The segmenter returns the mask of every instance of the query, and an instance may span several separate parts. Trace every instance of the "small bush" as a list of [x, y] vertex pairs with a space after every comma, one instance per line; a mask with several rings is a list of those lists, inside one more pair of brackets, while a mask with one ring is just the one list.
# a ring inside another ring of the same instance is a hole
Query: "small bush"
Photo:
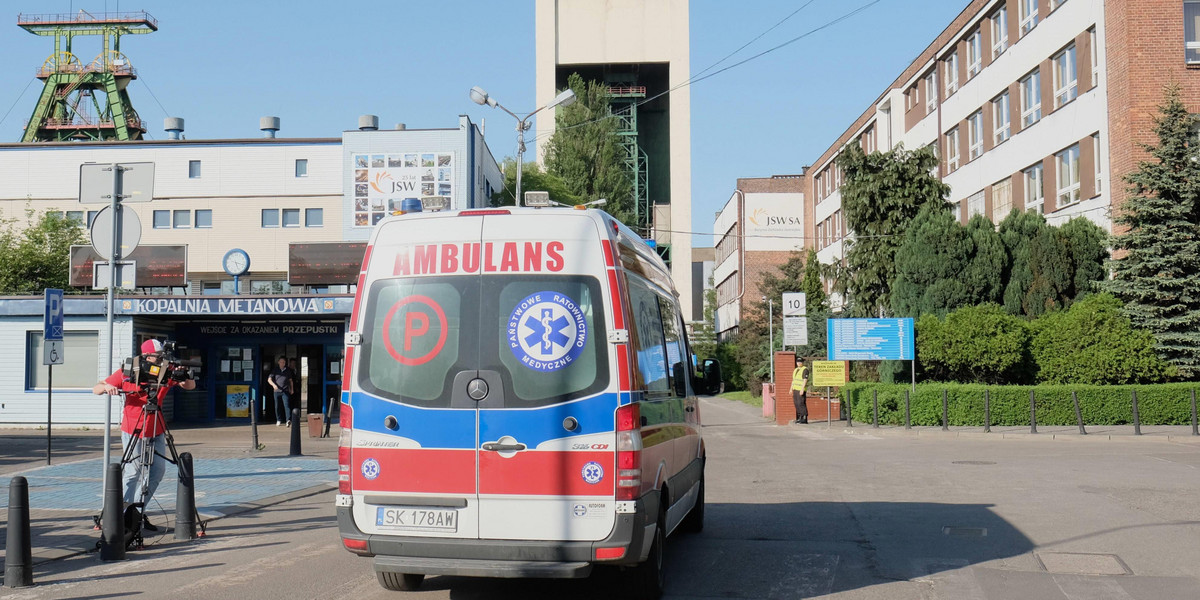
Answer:
[[1128, 318], [1121, 314], [1121, 302], [1109, 294], [1093, 294], [1073, 304], [1069, 310], [1046, 314], [1032, 323], [1031, 353], [1038, 366], [1037, 382], [1059, 384], [1122, 384], [1163, 382], [1175, 376], [1175, 369], [1156, 354], [1154, 338], [1150, 332], [1133, 328]]
[[944, 321], [930, 314], [923, 315], [916, 325], [916, 340], [919, 364], [928, 378], [940, 381], [997, 383], [1030, 381], [1031, 362], [1028, 349], [1029, 332], [1026, 323], [1019, 318], [1008, 314], [999, 306], [992, 303], [961, 308], [948, 314]]

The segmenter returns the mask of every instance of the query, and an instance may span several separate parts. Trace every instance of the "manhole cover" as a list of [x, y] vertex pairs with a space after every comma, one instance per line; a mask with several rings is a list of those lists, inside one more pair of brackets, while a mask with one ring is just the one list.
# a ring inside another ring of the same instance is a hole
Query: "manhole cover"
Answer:
[[965, 465], [992, 465], [997, 464], [993, 461], [984, 461], [966, 460], [961, 461], [953, 461], [952, 464]]
[[987, 537], [987, 528], [981, 527], [943, 526], [942, 531], [943, 535], [958, 537]]
[[1132, 573], [1116, 555], [1108, 554], [1062, 553], [1034, 553], [1046, 571], [1053, 573], [1087, 575], [1127, 575]]

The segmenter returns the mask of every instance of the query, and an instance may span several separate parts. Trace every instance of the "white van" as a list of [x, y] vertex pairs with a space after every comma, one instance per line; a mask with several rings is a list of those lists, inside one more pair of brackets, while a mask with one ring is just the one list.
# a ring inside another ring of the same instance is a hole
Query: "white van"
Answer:
[[345, 548], [371, 558], [381, 585], [394, 590], [417, 589], [425, 575], [585, 578], [598, 563], [627, 567], [635, 596], [655, 598], [662, 593], [664, 540], [677, 527], [698, 532], [703, 526], [705, 453], [696, 394], [716, 392], [721, 377], [718, 363], [705, 360], [703, 376], [696, 376], [679, 305], [665, 264], [636, 234], [602, 211], [561, 208], [506, 208], [411, 214], [385, 219], [375, 229], [366, 253], [348, 333], [341, 410], [337, 520]]

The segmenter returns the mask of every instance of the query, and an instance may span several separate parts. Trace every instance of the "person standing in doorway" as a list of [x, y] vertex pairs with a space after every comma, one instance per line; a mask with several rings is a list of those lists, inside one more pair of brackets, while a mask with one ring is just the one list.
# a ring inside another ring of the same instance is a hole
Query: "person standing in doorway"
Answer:
[[281, 355], [277, 358], [277, 365], [268, 376], [268, 382], [274, 391], [277, 426], [281, 426], [285, 420], [291, 427], [291, 399], [293, 392], [292, 382], [293, 378], [291, 369], [288, 365], [285, 357]]
[[796, 413], [796, 417], [795, 424], [804, 424], [808, 422], [808, 412], [806, 403], [805, 392], [807, 384], [807, 368], [803, 357], [796, 356], [796, 365], [792, 375], [791, 391]]

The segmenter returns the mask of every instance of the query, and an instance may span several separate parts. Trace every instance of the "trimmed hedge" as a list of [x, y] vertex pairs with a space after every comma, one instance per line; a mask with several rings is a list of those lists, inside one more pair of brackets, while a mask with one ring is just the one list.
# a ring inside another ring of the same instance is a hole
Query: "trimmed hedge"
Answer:
[[[946, 389], [949, 425], [982, 427], [984, 423], [984, 389], [989, 390], [992, 426], [1028, 426], [1030, 422], [1030, 390], [1035, 392], [1038, 425], [1076, 425], [1071, 393], [1077, 393], [1084, 425], [1114, 425], [1133, 424], [1131, 390], [1137, 390], [1140, 422], [1144, 425], [1185, 425], [1191, 423], [1191, 392], [1196, 389], [1200, 395], [1200, 384], [1190, 383], [1097, 386], [1086, 385], [989, 386], [978, 384], [926, 383], [917, 385], [915, 394], [910, 393], [911, 424], [915, 426], [941, 426], [942, 394]], [[850, 405], [854, 421], [871, 423], [872, 418], [873, 392], [878, 390], [879, 424], [904, 425], [904, 393], [912, 387], [908, 384], [850, 383], [839, 392], [842, 402]]]

